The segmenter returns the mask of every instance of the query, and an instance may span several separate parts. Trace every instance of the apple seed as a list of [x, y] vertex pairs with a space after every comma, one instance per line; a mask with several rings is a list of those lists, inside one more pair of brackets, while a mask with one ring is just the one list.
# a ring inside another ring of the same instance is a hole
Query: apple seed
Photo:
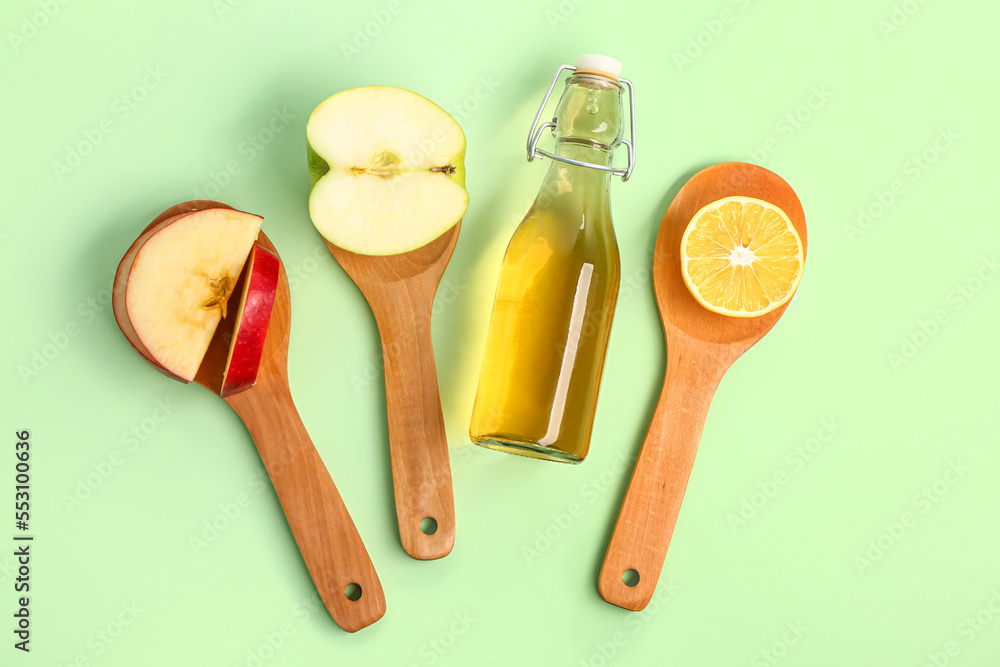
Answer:
[[218, 278], [208, 280], [209, 286], [213, 293], [203, 305], [203, 308], [208, 309], [217, 307], [221, 309], [222, 317], [226, 318], [226, 307], [229, 296], [234, 286], [234, 282], [230, 276], [226, 275]]
[[393, 151], [387, 149], [378, 153], [373, 159], [369, 167], [351, 167], [352, 171], [361, 174], [368, 174], [386, 177], [396, 174], [399, 170], [397, 166], [402, 162], [400, 155]]

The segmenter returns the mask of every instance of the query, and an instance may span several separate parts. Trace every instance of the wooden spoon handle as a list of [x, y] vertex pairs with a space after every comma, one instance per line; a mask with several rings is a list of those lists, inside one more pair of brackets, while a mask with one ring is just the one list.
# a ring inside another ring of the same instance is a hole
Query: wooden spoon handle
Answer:
[[295, 408], [287, 383], [283, 377], [272, 376], [259, 379], [254, 389], [230, 396], [225, 399], [241, 417], [254, 440], [311, 577], [331, 617], [345, 631], [354, 632], [379, 620], [385, 613], [386, 605], [382, 587], [359, 533], [327, 469], [315, 448]]
[[422, 561], [445, 557], [451, 552], [455, 538], [455, 515], [449, 454], [440, 397], [431, 337], [430, 307], [426, 313], [414, 312], [408, 326], [395, 323], [380, 327], [384, 364], [389, 442], [396, 511], [402, 546], [409, 555]]
[[[649, 603], [659, 578], [695, 457], [711, 399], [729, 363], [714, 359], [698, 346], [682, 338], [676, 341], [672, 338], [668, 346], [668, 359], [665, 381], [625, 495], [599, 576], [599, 592], [608, 603], [639, 612]], [[623, 582], [623, 576], [630, 569], [639, 575], [637, 584], [631, 572], [630, 585]]]

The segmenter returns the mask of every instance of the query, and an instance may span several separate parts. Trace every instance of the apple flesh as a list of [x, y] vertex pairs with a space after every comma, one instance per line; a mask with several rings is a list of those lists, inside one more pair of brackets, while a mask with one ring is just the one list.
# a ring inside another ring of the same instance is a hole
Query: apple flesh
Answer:
[[151, 363], [170, 377], [187, 382], [193, 380], [219, 323], [225, 315], [229, 298], [260, 230], [262, 220], [260, 216], [220, 207], [188, 212], [169, 217], [149, 227], [131, 246], [118, 267], [113, 290], [113, 307], [120, 328], [135, 348]]
[[269, 323], [278, 286], [280, 261], [278, 257], [260, 244], [255, 244], [248, 259], [243, 280], [243, 289], [233, 331], [222, 382], [221, 396], [226, 397], [252, 387], [255, 383], [261, 362]]
[[351, 89], [332, 96], [317, 107], [306, 124], [311, 191], [309, 199], [310, 216], [318, 231], [331, 243], [346, 250], [366, 255], [390, 255], [411, 251], [436, 239], [460, 220], [468, 205], [464, 161], [466, 139], [458, 123], [445, 111], [422, 96], [407, 90], [382, 85]]

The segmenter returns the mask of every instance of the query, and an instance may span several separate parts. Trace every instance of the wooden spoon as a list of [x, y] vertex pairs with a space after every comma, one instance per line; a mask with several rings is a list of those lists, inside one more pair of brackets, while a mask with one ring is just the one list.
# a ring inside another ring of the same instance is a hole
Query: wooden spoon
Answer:
[[656, 242], [653, 267], [654, 287], [667, 343], [667, 367], [663, 387], [628, 486], [600, 573], [599, 592], [607, 602], [638, 612], [648, 604], [657, 584], [697, 450], [708, 409], [719, 382], [732, 363], [775, 325], [789, 303], [761, 316], [750, 318], [726, 317], [703, 308], [692, 296], [682, 280], [679, 254], [681, 237], [694, 214], [707, 204], [727, 196], [754, 197], [776, 205], [785, 211], [799, 235], [805, 252], [807, 239], [803, 207], [791, 187], [774, 172], [746, 163], [722, 163], [699, 171], [681, 188], [665, 214]]
[[[311, 577], [330, 615], [339, 626], [349, 632], [355, 632], [379, 620], [385, 613], [386, 605], [382, 587], [362, 540], [328, 471], [310, 439], [292, 400], [287, 375], [287, 358], [290, 329], [290, 292], [283, 264], [255, 386], [223, 399], [239, 414], [254, 440]], [[219, 396], [228, 349], [227, 331], [231, 334], [238, 308], [232, 307], [219, 327], [194, 380]], [[187, 211], [229, 206], [213, 201], [193, 201], [168, 209], [149, 225]], [[257, 241], [277, 255], [277, 250], [262, 231]]]
[[454, 249], [460, 226], [460, 222], [435, 240], [411, 252], [385, 256], [360, 255], [326, 242], [330, 252], [363, 293], [373, 311], [381, 337], [384, 364], [390, 453], [396, 511], [402, 546], [409, 555], [420, 560], [436, 559], [449, 555], [455, 540], [455, 516], [449, 455], [431, 338], [431, 314], [435, 292]]

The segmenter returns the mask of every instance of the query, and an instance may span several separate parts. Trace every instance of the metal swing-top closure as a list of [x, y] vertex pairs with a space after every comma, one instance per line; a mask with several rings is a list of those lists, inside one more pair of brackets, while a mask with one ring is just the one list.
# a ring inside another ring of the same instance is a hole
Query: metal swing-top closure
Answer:
[[607, 69], [620, 71], [621, 65], [616, 60], [604, 56], [584, 55], [577, 59], [577, 65], [561, 65], [557, 70], [536, 114], [528, 136], [527, 147], [527, 159], [529, 163], [539, 156], [574, 165], [605, 171], [621, 176], [623, 182], [628, 180], [634, 168], [635, 119], [634, 98], [634, 90], [631, 80], [615, 76], [616, 72], [612, 71], [608, 79], [616, 79], [627, 87], [629, 102], [629, 139], [620, 141], [627, 151], [627, 167], [621, 168], [591, 163], [560, 156], [538, 147], [538, 143], [544, 130], [549, 127], [555, 137], [556, 117], [539, 125], [542, 114], [555, 86], [564, 70], [573, 71], [598, 71], [603, 74]]

